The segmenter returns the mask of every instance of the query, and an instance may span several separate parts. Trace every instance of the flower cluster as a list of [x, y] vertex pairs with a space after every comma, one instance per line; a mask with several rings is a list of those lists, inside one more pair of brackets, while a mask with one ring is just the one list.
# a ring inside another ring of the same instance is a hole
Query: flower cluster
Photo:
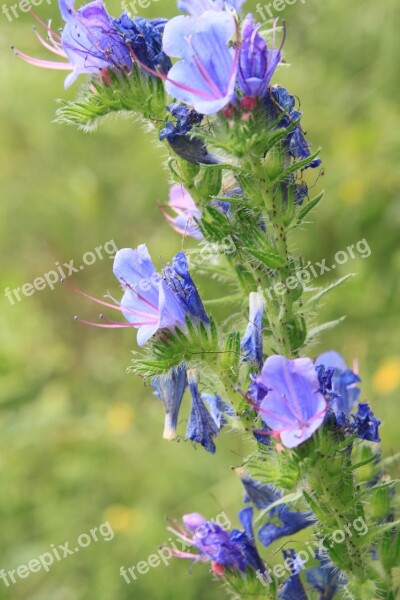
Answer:
[[[105, 328], [135, 328], [141, 353], [134, 353], [132, 370], [148, 381], [165, 410], [164, 439], [178, 438], [185, 393], [191, 397], [184, 438], [215, 454], [217, 437], [223, 427], [243, 434], [254, 449], [240, 474], [245, 493], [245, 506], [238, 515], [243, 529], [228, 530], [192, 512], [173, 531], [194, 551], [174, 553], [179, 557], [210, 563], [213, 572], [229, 583], [232, 575], [236, 597], [254, 595], [267, 566], [258, 553], [256, 542], [268, 549], [276, 542], [311, 527], [321, 542], [316, 565], [302, 573], [303, 563], [294, 550], [284, 549], [284, 560], [292, 566], [282, 586], [272, 581], [268, 596], [285, 600], [306, 600], [309, 587], [326, 600], [333, 597], [345, 583], [366, 598], [378, 597], [377, 590], [387, 590], [397, 556], [391, 549], [394, 516], [391, 494], [375, 444], [379, 442], [379, 422], [368, 404], [360, 399], [360, 377], [336, 351], [325, 352], [315, 359], [305, 347], [313, 337], [308, 330], [320, 298], [344, 279], [332, 283], [327, 290], [288, 285], [303, 267], [303, 258], [292, 253], [291, 232], [321, 200], [322, 193], [310, 200], [307, 179], [322, 162], [306, 138], [294, 94], [273, 82], [282, 61], [286, 31], [274, 21], [268, 29], [255, 22], [253, 14], [241, 14], [243, 0], [178, 0], [178, 8], [185, 13], [168, 20], [110, 16], [101, 0], [95, 0], [76, 10], [72, 0], [59, 0], [60, 12], [65, 24], [60, 36], [36, 17], [48, 33], [48, 42], [37, 32], [41, 44], [67, 62], [43, 61], [16, 51], [21, 58], [34, 65], [71, 71], [64, 84], [68, 86], [82, 73], [91, 80], [84, 98], [59, 110], [65, 117], [88, 128], [96, 118], [117, 111], [137, 113], [153, 127], [170, 154], [171, 185], [168, 200], [159, 206], [166, 220], [181, 237], [184, 248], [157, 272], [146, 245], [118, 250], [112, 270], [123, 291], [122, 298], [91, 299], [108, 309], [118, 310], [126, 321], [117, 321], [101, 316], [102, 323], [83, 322]], [[337, 551], [324, 540], [337, 527], [364, 515], [369, 510], [377, 539], [368, 553], [356, 536]], [[209, 247], [223, 248], [226, 239], [231, 240], [229, 254], [202, 260], [200, 272], [223, 285], [222, 297], [209, 299], [199, 292], [191, 258]], [[216, 321], [208, 308], [216, 306], [226, 314]], [[357, 469], [369, 466], [367, 476], [357, 481]], [[376, 561], [383, 557], [377, 569], [370, 567], [371, 555]], [[374, 580], [365, 584], [366, 572]]]

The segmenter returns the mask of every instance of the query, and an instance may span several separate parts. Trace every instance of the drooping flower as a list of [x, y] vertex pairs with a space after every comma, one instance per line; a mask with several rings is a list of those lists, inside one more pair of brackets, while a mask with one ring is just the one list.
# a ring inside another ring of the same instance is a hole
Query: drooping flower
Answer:
[[163, 438], [169, 440], [175, 439], [176, 435], [176, 430], [180, 407], [187, 384], [186, 370], [184, 364], [170, 370], [167, 375], [158, 376], [153, 378], [151, 384], [155, 391], [154, 394], [163, 402], [165, 409], [165, 424]]
[[17, 55], [28, 63], [45, 68], [72, 71], [65, 80], [65, 87], [70, 86], [80, 74], [86, 73], [98, 77], [104, 76], [108, 69], [128, 73], [132, 67], [132, 59], [130, 50], [124, 38], [116, 27], [113, 20], [107, 12], [105, 6], [101, 0], [95, 0], [75, 10], [73, 0], [59, 0], [59, 6], [62, 17], [66, 23], [62, 32], [61, 37], [37, 17], [35, 17], [47, 31], [50, 43], [43, 39], [41, 35], [36, 32], [37, 37], [44, 47], [60, 57], [68, 59], [68, 62], [42, 60], [31, 57], [19, 51], [15, 51]]
[[174, 218], [163, 209], [163, 214], [175, 230], [182, 235], [193, 237], [197, 239], [204, 239], [195, 220], [201, 220], [201, 213], [190, 194], [182, 184], [174, 184], [170, 189], [169, 196], [168, 207], [175, 212]]
[[207, 115], [216, 113], [229, 103], [234, 96], [238, 62], [237, 51], [227, 46], [236, 31], [235, 19], [232, 14], [210, 10], [197, 17], [179, 16], [172, 19], [166, 24], [163, 40], [163, 50], [169, 56], [180, 59], [173, 66], [169, 72], [165, 83], [167, 92], [172, 96], [193, 107], [197, 112]]
[[290, 565], [291, 575], [285, 582], [278, 595], [280, 600], [308, 600], [308, 598], [299, 576], [304, 564], [293, 549], [290, 549], [282, 551], [286, 564]]
[[251, 292], [249, 295], [249, 322], [244, 336], [241, 342], [241, 348], [243, 355], [243, 360], [247, 362], [253, 362], [257, 364], [260, 370], [262, 366], [262, 319], [264, 306], [262, 293], [258, 292]]
[[239, 13], [245, 0], [178, 0], [177, 6], [179, 10], [186, 12], [194, 16], [198, 16], [203, 13], [209, 10], [221, 11], [225, 9], [228, 10], [232, 9]]
[[348, 368], [342, 356], [338, 353], [334, 351], [329, 351], [320, 355], [315, 362], [317, 369], [323, 367], [326, 369], [333, 369], [331, 384], [332, 398], [330, 403], [330, 407], [337, 417], [342, 413], [348, 416], [358, 400], [360, 393], [360, 388], [355, 385], [361, 381], [359, 376], [354, 372]]
[[268, 48], [266, 42], [258, 32], [261, 25], [255, 23], [254, 18], [252, 14], [248, 14], [243, 22], [241, 38], [241, 45], [239, 55], [238, 78], [238, 86], [245, 96], [262, 98], [265, 95], [269, 86], [271, 78], [281, 59], [281, 49]]
[[133, 51], [133, 56], [137, 58], [141, 64], [150, 69], [158, 71], [159, 73], [166, 74], [172, 66], [171, 61], [162, 50], [162, 35], [168, 19], [147, 19], [140, 17], [136, 17], [132, 20], [125, 12], [118, 18], [113, 21], [115, 26], [125, 39], [128, 45]]
[[313, 363], [310, 358], [302, 358], [291, 360], [278, 355], [268, 357], [264, 364], [260, 375], [254, 378], [252, 393], [257, 392], [262, 395], [267, 389], [265, 397], [261, 399], [258, 410], [262, 419], [271, 429], [273, 434], [279, 437], [283, 445], [289, 448], [295, 447], [309, 438], [321, 425], [324, 419], [327, 408], [327, 404], [324, 397], [319, 390], [320, 386], [317, 372]]
[[[286, 504], [280, 504], [268, 510], [268, 515], [271, 520], [263, 524], [258, 531], [258, 538], [263, 545], [267, 547], [277, 540], [285, 536], [292, 535], [313, 524], [314, 520], [311, 512], [291, 511]], [[252, 502], [259, 510], [264, 510], [274, 503], [280, 500], [281, 494], [270, 484], [263, 484], [241, 473], [241, 480], [246, 492], [245, 502]]]
[[[310, 143], [306, 139], [300, 125], [300, 121], [302, 113], [295, 109], [295, 99], [284, 87], [278, 86], [272, 86], [267, 92], [264, 97], [264, 104], [268, 119], [271, 124], [276, 123], [276, 128], [287, 128], [296, 121], [296, 126], [290, 131], [284, 140], [284, 146], [289, 157], [302, 160], [308, 158], [311, 154], [309, 149]], [[307, 164], [305, 168], [315, 168], [321, 165], [321, 161], [319, 158], [315, 158]]]
[[361, 439], [373, 442], [380, 442], [379, 433], [379, 426], [382, 422], [375, 417], [373, 412], [367, 403], [359, 403], [357, 412], [355, 415], [351, 415], [354, 421], [353, 428], [356, 432], [357, 437]]
[[210, 413], [216, 424], [219, 430], [221, 429], [226, 422], [225, 415], [232, 417], [236, 415], [232, 407], [222, 400], [220, 396], [207, 393], [202, 393], [201, 398], [207, 405], [209, 409]]
[[346, 579], [340, 571], [332, 565], [327, 555], [318, 551], [315, 556], [320, 562], [319, 566], [309, 568], [305, 572], [306, 578], [313, 589], [319, 592], [319, 600], [332, 600], [335, 596], [336, 592], [346, 583]]
[[198, 381], [196, 372], [193, 368], [187, 371], [187, 377], [192, 399], [191, 411], [188, 422], [186, 434], [186, 438], [192, 441], [201, 444], [209, 453], [215, 453], [216, 448], [213, 439], [218, 433], [220, 428], [212, 416], [208, 411], [205, 406], [198, 389]]
[[168, 529], [180, 538], [186, 547], [193, 547], [197, 552], [173, 551], [174, 556], [181, 558], [189, 558], [197, 562], [211, 562], [211, 567], [215, 574], [223, 575], [225, 570], [245, 573], [247, 567], [264, 572], [265, 566], [258, 554], [250, 529], [251, 513], [246, 509], [238, 514], [245, 531], [234, 530], [228, 531], [216, 523], [207, 520], [200, 514], [194, 513], [183, 516], [184, 529], [175, 524], [174, 528]]
[[201, 321], [205, 323], [209, 323], [209, 319], [206, 313], [198, 291], [189, 273], [187, 259], [183, 252], [179, 252], [174, 256], [171, 267], [166, 267], [163, 271], [163, 277], [166, 284], [171, 291], [176, 297], [180, 303], [185, 313], [194, 321]]
[[200, 124], [204, 116], [198, 113], [193, 109], [183, 104], [173, 103], [166, 107], [168, 111], [175, 119], [175, 121], [167, 120], [159, 135], [161, 141], [166, 140], [177, 155], [185, 160], [194, 164], [216, 164], [219, 162], [217, 158], [208, 152], [207, 148], [203, 141], [191, 134], [193, 127]]

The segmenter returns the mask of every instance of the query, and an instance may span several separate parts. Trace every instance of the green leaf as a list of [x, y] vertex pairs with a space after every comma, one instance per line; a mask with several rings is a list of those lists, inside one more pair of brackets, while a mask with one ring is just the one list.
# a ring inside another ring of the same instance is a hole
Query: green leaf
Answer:
[[321, 200], [323, 197], [324, 193], [323, 191], [315, 197], [304, 205], [301, 208], [298, 212], [296, 224], [297, 225], [301, 224], [305, 217]]
[[356, 275], [355, 273], [350, 273], [346, 275], [333, 282], [325, 288], [320, 289], [317, 293], [306, 301], [303, 306], [302, 311], [306, 312], [310, 306], [312, 310], [322, 297], [348, 280]]
[[323, 323], [308, 330], [307, 337], [305, 343], [307, 344], [312, 342], [315, 338], [318, 335], [322, 332], [332, 329], [338, 325], [346, 319], [346, 316], [343, 316], [338, 319]]

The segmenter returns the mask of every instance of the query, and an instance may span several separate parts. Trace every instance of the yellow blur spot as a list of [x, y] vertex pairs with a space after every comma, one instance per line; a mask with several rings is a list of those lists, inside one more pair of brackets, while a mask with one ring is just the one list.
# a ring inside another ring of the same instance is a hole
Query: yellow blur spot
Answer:
[[123, 433], [127, 431], [130, 427], [133, 421], [133, 417], [134, 415], [132, 407], [127, 403], [120, 402], [110, 407], [107, 413], [106, 418], [109, 428], [112, 433]]
[[387, 359], [383, 362], [375, 373], [373, 379], [373, 384], [374, 390], [378, 393], [388, 394], [396, 390], [400, 385], [400, 357], [393, 357]]
[[342, 199], [346, 202], [350, 204], [354, 204], [359, 203], [362, 199], [364, 191], [364, 185], [362, 180], [354, 178], [349, 178], [340, 185], [339, 190], [339, 194]]
[[114, 532], [125, 532], [129, 530], [136, 533], [140, 531], [144, 528], [144, 515], [139, 511], [120, 504], [114, 504], [116, 505], [111, 505], [104, 511], [104, 520], [109, 522]]

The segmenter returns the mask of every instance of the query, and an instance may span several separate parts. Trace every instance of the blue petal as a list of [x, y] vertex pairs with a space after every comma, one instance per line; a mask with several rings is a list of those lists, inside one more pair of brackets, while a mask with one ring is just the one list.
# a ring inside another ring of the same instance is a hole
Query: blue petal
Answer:
[[257, 292], [251, 292], [249, 296], [249, 322], [244, 336], [241, 342], [241, 349], [243, 353], [243, 360], [246, 362], [250, 361], [256, 363], [261, 370], [262, 364], [262, 319], [264, 306], [262, 293]]
[[215, 453], [216, 448], [213, 439], [218, 433], [219, 429], [214, 420], [206, 408], [200, 396], [198, 388], [197, 377], [193, 370], [189, 370], [187, 374], [189, 386], [192, 397], [191, 411], [187, 427], [186, 438], [198, 443], [202, 445], [208, 452]]
[[185, 366], [181, 365], [176, 368], [172, 368], [166, 376], [158, 376], [153, 378], [151, 385], [155, 389], [155, 393], [164, 404], [166, 414], [165, 418], [164, 439], [170, 440], [175, 438], [179, 412], [183, 396], [187, 385], [186, 371]]

